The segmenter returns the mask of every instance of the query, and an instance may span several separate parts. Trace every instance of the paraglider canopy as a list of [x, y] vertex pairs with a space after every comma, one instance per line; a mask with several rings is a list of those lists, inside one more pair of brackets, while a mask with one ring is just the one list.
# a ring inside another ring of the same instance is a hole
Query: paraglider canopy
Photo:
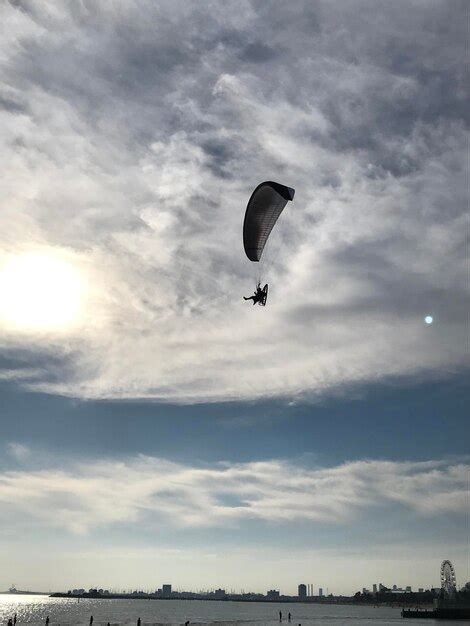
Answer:
[[269, 236], [276, 222], [288, 201], [293, 201], [295, 190], [278, 183], [271, 181], [266, 181], [257, 186], [252, 194], [248, 203], [245, 215], [243, 230], [243, 239], [245, 252], [248, 258], [254, 262], [258, 262], [260, 259]]

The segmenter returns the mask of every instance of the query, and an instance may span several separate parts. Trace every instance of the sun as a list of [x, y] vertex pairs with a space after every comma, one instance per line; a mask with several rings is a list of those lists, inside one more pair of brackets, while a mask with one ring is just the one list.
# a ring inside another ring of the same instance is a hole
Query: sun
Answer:
[[60, 332], [71, 329], [79, 322], [82, 313], [84, 294], [84, 282], [80, 271], [68, 260], [56, 253], [40, 251], [24, 253], [12, 256], [0, 267], [0, 323], [8, 329], [22, 331]]

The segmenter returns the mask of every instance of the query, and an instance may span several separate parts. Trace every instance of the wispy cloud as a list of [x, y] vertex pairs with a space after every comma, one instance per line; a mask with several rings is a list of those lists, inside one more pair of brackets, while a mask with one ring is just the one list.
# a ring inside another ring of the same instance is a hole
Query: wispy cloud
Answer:
[[[465, 339], [468, 298], [465, 269], [466, 155], [468, 126], [464, 64], [466, 39], [464, 3], [415, 2], [403, 11], [401, 4], [357, 2], [352, 6], [334, 2], [258, 3], [140, 2], [139, 6], [61, 2], [42, 4], [26, 2], [4, 3], [0, 10], [6, 33], [1, 45], [0, 136], [2, 158], [0, 256], [38, 247], [64, 252], [87, 274], [90, 291], [88, 309], [78, 333], [67, 338], [17, 336], [5, 329], [1, 345], [10, 355], [6, 376], [11, 378], [18, 349], [18, 378], [27, 386], [82, 397], [144, 397], [194, 401], [313, 393], [349, 382], [428, 371], [450, 372], [468, 362]], [[247, 199], [257, 182], [275, 178], [298, 189], [270, 243], [264, 277], [272, 284], [268, 308], [247, 307], [240, 297], [253, 286], [252, 268], [241, 252], [241, 227]], [[25, 373], [24, 350], [38, 356], [42, 366]], [[429, 328], [422, 323], [425, 314], [434, 314], [435, 324]]]
[[463, 462], [436, 461], [416, 462], [359, 461], [328, 468], [306, 468], [284, 460], [235, 464], [225, 463], [202, 467], [192, 467], [151, 457], [140, 456], [124, 461], [109, 460], [98, 462], [84, 460], [59, 471], [51, 469], [2, 472], [0, 476], [0, 498], [3, 514], [20, 512], [23, 520], [61, 528], [74, 533], [86, 533], [103, 526], [132, 523], [134, 527], [148, 527], [163, 521], [179, 527], [232, 525], [237, 526], [250, 519], [273, 523], [284, 523], [305, 520], [342, 524], [361, 517], [374, 508], [390, 505], [402, 507], [416, 514], [430, 516], [465, 512], [468, 485], [469, 465]]
[[9, 455], [13, 457], [16, 461], [22, 462], [26, 461], [30, 457], [31, 451], [29, 447], [23, 444], [14, 442], [7, 443], [7, 451]]

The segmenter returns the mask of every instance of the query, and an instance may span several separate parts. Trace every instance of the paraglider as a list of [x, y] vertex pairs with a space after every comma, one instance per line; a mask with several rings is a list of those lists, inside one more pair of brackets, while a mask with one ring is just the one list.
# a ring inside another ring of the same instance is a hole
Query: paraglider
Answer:
[[253, 305], [258, 304], [262, 306], [265, 306], [267, 298], [268, 291], [268, 287], [267, 283], [262, 289], [259, 281], [258, 282], [256, 290], [253, 296], [248, 297], [244, 297], [244, 300], [253, 300]]
[[[271, 232], [286, 204], [294, 198], [295, 190], [273, 181], [265, 181], [256, 187], [249, 200], [244, 218], [243, 233], [244, 250], [249, 260], [253, 262], [259, 262]], [[252, 299], [254, 304], [266, 305], [268, 287], [267, 283], [262, 290], [259, 281], [254, 295], [243, 299], [247, 300]]]

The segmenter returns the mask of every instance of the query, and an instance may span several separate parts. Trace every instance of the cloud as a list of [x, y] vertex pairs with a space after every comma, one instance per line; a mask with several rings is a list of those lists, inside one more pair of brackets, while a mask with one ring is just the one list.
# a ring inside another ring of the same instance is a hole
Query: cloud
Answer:
[[19, 443], [13, 442], [7, 443], [7, 451], [13, 458], [19, 462], [27, 461], [30, 456], [31, 452], [29, 447]]
[[294, 523], [306, 520], [315, 523], [343, 524], [362, 517], [378, 507], [393, 506], [424, 516], [466, 513], [469, 466], [463, 462], [437, 461], [417, 462], [358, 461], [327, 468], [307, 468], [285, 460], [276, 460], [233, 464], [221, 463], [203, 467], [188, 466], [145, 455], [123, 461], [107, 460], [103, 461], [81, 460], [60, 470], [52, 469], [5, 471], [0, 475], [0, 499], [3, 515], [10, 516], [16, 513], [23, 523], [33, 522], [79, 534], [105, 527], [132, 523], [133, 527], [149, 528], [169, 524], [173, 527], [196, 527], [239, 526], [248, 520], [258, 520], [264, 523]]
[[[433, 372], [441, 376], [468, 365], [465, 337], [469, 300], [466, 278], [466, 159], [468, 124], [464, 64], [466, 39], [464, 3], [416, 2], [404, 9], [400, 4], [359, 2], [350, 7], [334, 2], [260, 3], [190, 3], [174, 1], [125, 6], [67, 2], [38, 5], [27, 1], [4, 4], [1, 10], [7, 34], [1, 45], [0, 130], [2, 178], [0, 186], [0, 259], [34, 248], [66, 254], [86, 276], [90, 291], [87, 311], [79, 328], [65, 340], [49, 332], [33, 338], [4, 329], [0, 347], [8, 356], [7, 378], [13, 377], [16, 364], [21, 385], [81, 397], [108, 398], [135, 397], [193, 401], [305, 396], [350, 383]], [[248, 307], [240, 297], [251, 289], [256, 271], [242, 255], [241, 232], [245, 203], [256, 183], [273, 178], [298, 190], [269, 243], [262, 275], [271, 285], [268, 308]], [[25, 372], [25, 356], [43, 367]], [[426, 314], [435, 316], [432, 328], [422, 324]]]

